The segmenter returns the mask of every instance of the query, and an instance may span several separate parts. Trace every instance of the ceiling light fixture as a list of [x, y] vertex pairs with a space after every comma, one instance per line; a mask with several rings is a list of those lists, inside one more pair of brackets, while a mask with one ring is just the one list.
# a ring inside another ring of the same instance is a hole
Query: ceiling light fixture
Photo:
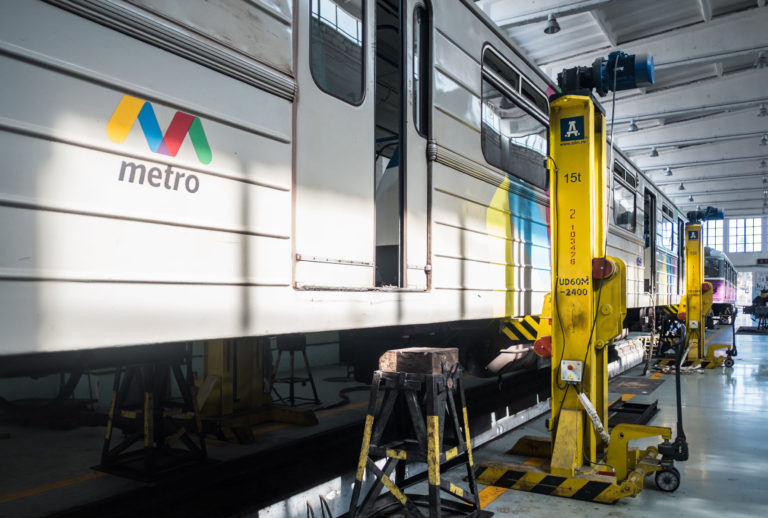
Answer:
[[690, 196], [689, 196], [688, 200], [689, 202], [693, 202], [694, 201], [694, 197], [692, 195]]
[[633, 118], [632, 120], [631, 118], [629, 126], [627, 129], [628, 132], [634, 132], [638, 131], [638, 127], [635, 122]]
[[760, 106], [759, 111], [757, 115], [759, 117], [763, 117], [768, 116], [768, 109], [765, 104], [766, 103], [762, 103]]
[[685, 190], [684, 183], [683, 185], [682, 181], [678, 188], [679, 191], [681, 191]]
[[653, 146], [650, 152], [649, 156], [652, 157], [658, 157], [659, 155], [659, 154], [656, 147], [654, 146]]
[[544, 31], [545, 34], [554, 34], [560, 31], [560, 26], [556, 19], [555, 14], [549, 14], [547, 18], [547, 22]]
[[761, 168], [765, 168], [768, 167], [768, 164], [764, 158], [761, 162], [760, 166]]
[[673, 173], [670, 167], [667, 167], [665, 170], [665, 176], [672, 176], [673, 174]]
[[768, 134], [763, 134], [760, 144], [760, 146], [764, 146], [768, 145]]

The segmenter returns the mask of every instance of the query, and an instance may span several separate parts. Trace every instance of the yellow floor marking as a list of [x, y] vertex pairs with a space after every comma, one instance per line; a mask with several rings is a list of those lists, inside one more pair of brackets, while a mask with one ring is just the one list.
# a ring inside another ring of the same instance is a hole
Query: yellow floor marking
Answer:
[[657, 379], [661, 378], [664, 374], [663, 372], [656, 372], [649, 377], [649, 379]]
[[0, 504], [6, 503], [23, 498], [36, 495], [53, 490], [77, 484], [106, 475], [106, 473], [93, 471], [81, 475], [21, 491], [17, 492], [0, 495]]
[[350, 410], [363, 407], [369, 404], [368, 400], [353, 404], [347, 405], [339, 408], [323, 411], [316, 414], [318, 418], [322, 418], [339, 413]]
[[524, 463], [523, 461], [523, 465], [529, 466], [540, 467], [544, 465], [547, 459], [535, 457], [529, 457]]
[[488, 486], [481, 490], [478, 494], [481, 509], [486, 507], [500, 496], [508, 490], [508, 489], [494, 486]]
[[626, 394], [622, 394], [621, 399], [621, 400], [625, 402], [628, 401], [634, 397], [635, 397], [635, 394], [632, 394], [628, 393]]

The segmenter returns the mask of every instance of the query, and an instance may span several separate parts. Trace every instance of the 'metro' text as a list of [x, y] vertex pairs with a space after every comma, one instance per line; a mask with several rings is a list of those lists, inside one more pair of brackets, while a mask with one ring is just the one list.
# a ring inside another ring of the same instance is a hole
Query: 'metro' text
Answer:
[[144, 184], [146, 179], [147, 185], [158, 188], [163, 187], [169, 190], [179, 191], [180, 186], [189, 193], [193, 194], [197, 192], [199, 188], [199, 180], [194, 174], [174, 171], [169, 164], [163, 171], [158, 167], [153, 167], [147, 168], [146, 165], [123, 161], [118, 178], [119, 181], [125, 181], [132, 183]]

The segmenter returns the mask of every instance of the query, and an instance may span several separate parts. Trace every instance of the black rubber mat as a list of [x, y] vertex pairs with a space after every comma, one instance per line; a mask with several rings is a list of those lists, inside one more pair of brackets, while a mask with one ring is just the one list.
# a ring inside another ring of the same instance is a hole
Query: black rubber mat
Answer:
[[635, 377], [622, 377], [620, 376], [609, 381], [609, 392], [620, 393], [641, 394], [646, 395], [651, 393], [663, 383], [664, 379], [637, 378]]

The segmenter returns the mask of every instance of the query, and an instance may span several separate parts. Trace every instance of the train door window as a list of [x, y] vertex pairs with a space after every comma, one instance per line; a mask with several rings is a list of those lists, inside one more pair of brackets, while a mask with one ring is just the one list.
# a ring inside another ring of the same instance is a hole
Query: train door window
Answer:
[[617, 225], [631, 232], [635, 232], [636, 226], [636, 196], [635, 192], [620, 181], [616, 180], [613, 184], [613, 208], [614, 220]]
[[430, 68], [428, 14], [427, 8], [423, 5], [419, 5], [414, 9], [413, 22], [413, 94], [414, 126], [421, 135], [428, 136], [429, 102], [429, 86]]
[[674, 226], [672, 221], [665, 217], [663, 217], [661, 228], [661, 232], [658, 237], [660, 238], [660, 245], [669, 250], [674, 250], [673, 246], [674, 234]]
[[401, 17], [399, 0], [378, 0], [376, 4], [375, 123], [375, 192], [376, 228], [376, 286], [401, 286], [402, 274], [402, 258], [404, 198], [404, 178], [405, 170], [402, 108], [403, 104], [403, 69]]
[[[520, 93], [520, 75], [491, 50], [487, 48], [484, 53], [482, 75], [482, 104], [481, 143], [484, 156], [489, 163], [536, 187], [546, 190], [548, 183], [547, 171], [544, 165], [547, 154], [548, 138], [548, 129], [546, 117], [539, 106], [534, 103], [524, 100]], [[529, 84], [526, 91], [528, 96], [541, 95]], [[545, 97], [542, 105], [546, 105]]]
[[644, 251], [644, 291], [649, 292], [654, 291], [656, 284], [655, 272], [656, 270], [656, 223], [657, 219], [656, 210], [656, 197], [646, 188], [644, 195], [644, 240], [645, 244]]
[[358, 104], [362, 101], [364, 92], [364, 13], [363, 0], [311, 0], [310, 68], [313, 76], [320, 89], [351, 104]]

